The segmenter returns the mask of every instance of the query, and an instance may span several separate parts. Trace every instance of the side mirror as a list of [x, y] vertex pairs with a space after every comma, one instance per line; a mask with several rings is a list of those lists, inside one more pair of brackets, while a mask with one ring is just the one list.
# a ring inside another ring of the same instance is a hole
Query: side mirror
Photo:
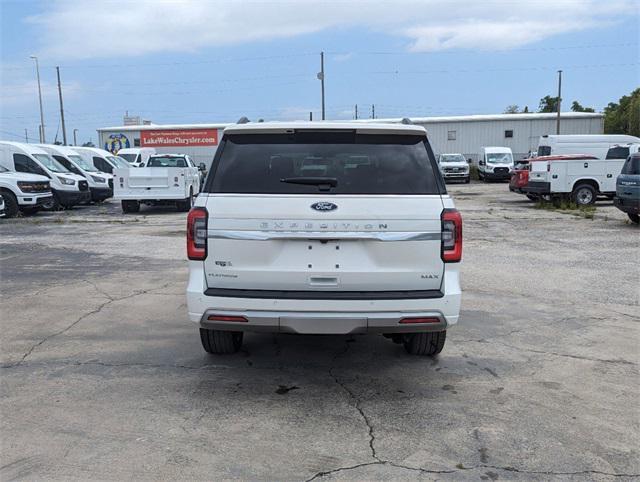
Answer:
[[198, 167], [199, 170], [202, 171], [206, 171], [206, 165], [204, 163], [200, 163]]
[[485, 165], [485, 161], [484, 160], [480, 160], [479, 163], [480, 166], [484, 166]]
[[472, 159], [470, 158], [468, 158], [467, 161], [470, 165], [472, 163]]

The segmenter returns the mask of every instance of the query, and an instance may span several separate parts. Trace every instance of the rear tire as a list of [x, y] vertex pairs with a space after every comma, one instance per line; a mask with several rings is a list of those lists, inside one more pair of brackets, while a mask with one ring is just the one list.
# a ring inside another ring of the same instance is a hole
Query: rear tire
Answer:
[[242, 345], [243, 337], [243, 332], [238, 332], [215, 330], [200, 328], [200, 335], [202, 346], [207, 353], [214, 354], [230, 354], [238, 352]]
[[538, 196], [531, 194], [526, 194], [526, 196], [529, 200], [534, 201], [535, 201], [539, 200], [539, 196]]
[[572, 196], [572, 200], [579, 206], [586, 206], [595, 204], [597, 193], [593, 186], [589, 184], [580, 184], [573, 189]]
[[464, 181], [465, 184], [469, 184], [470, 182], [470, 177], [466, 177]]
[[628, 213], [628, 216], [632, 223], [639, 224], [640, 220], [640, 214]]
[[11, 218], [16, 216], [19, 212], [19, 206], [16, 198], [11, 192], [3, 190], [1, 193], [4, 199], [5, 205], [5, 218]]
[[404, 335], [404, 348], [409, 354], [421, 356], [433, 356], [439, 354], [442, 350], [444, 346], [446, 338], [446, 330], [444, 331], [436, 332], [416, 333]]
[[138, 213], [140, 209], [140, 205], [139, 201], [135, 200], [122, 200], [121, 203], [123, 213]]
[[184, 201], [179, 201], [175, 204], [177, 204], [178, 211], [183, 212], [188, 212], [193, 207], [194, 201], [193, 192], [193, 188], [190, 188], [189, 193], [189, 197], [183, 200]]

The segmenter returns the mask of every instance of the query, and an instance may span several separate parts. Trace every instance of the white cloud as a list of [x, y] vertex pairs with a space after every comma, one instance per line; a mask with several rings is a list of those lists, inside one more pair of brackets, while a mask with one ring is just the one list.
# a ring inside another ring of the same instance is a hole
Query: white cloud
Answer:
[[638, 15], [635, 0], [540, 0], [536, 1], [460, 0], [456, 1], [434, 0], [360, 0], [325, 2], [307, 0], [251, 1], [159, 0], [113, 1], [86, 0], [82, 1], [50, 0], [42, 13], [28, 19], [42, 31], [41, 43], [43, 54], [59, 58], [121, 58], [161, 52], [192, 52], [202, 48], [261, 41], [313, 33], [333, 28], [362, 28], [406, 38], [407, 49], [414, 51], [433, 51], [458, 48], [489, 49], [508, 49], [522, 46], [556, 35], [601, 26], [629, 15]]

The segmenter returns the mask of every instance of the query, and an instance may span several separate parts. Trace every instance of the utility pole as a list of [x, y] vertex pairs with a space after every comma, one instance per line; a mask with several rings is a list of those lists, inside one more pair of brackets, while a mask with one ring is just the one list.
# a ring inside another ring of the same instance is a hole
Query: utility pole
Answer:
[[321, 68], [319, 74], [318, 72], [317, 77], [321, 82], [321, 116], [322, 120], [325, 120], [325, 88], [324, 81], [325, 77], [324, 68], [324, 52], [320, 52], [320, 64]]
[[562, 70], [558, 70], [558, 86], [557, 109], [557, 117], [556, 134], [560, 135], [560, 126], [561, 106], [561, 99], [562, 101], [561, 94], [562, 74]]
[[64, 114], [63, 101], [61, 84], [60, 77], [59, 66], [56, 66], [57, 77], [60, 107], [61, 123], [62, 127], [63, 141], [63, 145], [67, 145], [66, 129], [65, 124]]
[[25, 139], [26, 143], [29, 143], [28, 135], [28, 131], [27, 128], [24, 129], [25, 133]]
[[78, 131], [77, 127], [76, 129], [73, 129], [73, 136], [74, 142], [74, 146], [77, 146], [77, 141], [76, 134]]
[[39, 131], [40, 133], [40, 143], [46, 143], [45, 134], [45, 130], [43, 114], [42, 98], [41, 89], [38, 60], [37, 56], [32, 55], [30, 58], [35, 60], [38, 88], [39, 100], [40, 114], [40, 118], [41, 122]]
[[359, 105], [355, 104], [355, 120], [358, 120], [358, 106]]
[[376, 105], [372, 104], [372, 119], [373, 119], [377, 118], [375, 116], [375, 106]]

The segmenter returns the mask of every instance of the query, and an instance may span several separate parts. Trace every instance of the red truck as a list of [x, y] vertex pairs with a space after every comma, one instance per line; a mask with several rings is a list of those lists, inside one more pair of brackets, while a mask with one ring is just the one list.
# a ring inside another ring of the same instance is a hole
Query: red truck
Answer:
[[522, 190], [528, 184], [529, 180], [530, 162], [537, 161], [575, 160], [590, 160], [597, 159], [595, 156], [583, 154], [566, 154], [564, 155], [560, 155], [540, 156], [527, 159], [523, 159], [516, 161], [514, 170], [512, 172], [509, 184], [510, 191], [527, 195], [528, 198], [532, 200], [538, 200], [537, 195], [526, 193]]

